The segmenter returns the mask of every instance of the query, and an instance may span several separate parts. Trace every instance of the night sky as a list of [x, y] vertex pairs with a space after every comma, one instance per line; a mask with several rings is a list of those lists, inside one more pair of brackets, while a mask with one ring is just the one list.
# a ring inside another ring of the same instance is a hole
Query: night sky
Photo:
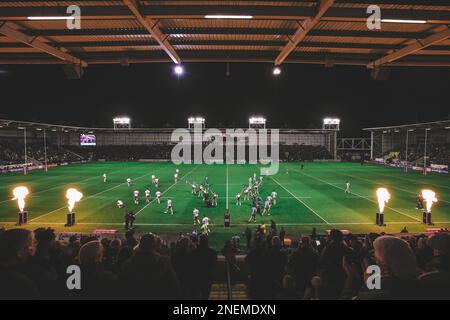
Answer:
[[200, 115], [206, 118], [208, 127], [246, 127], [250, 115], [263, 115], [268, 117], [268, 127], [313, 128], [321, 126], [322, 119], [327, 116], [342, 118], [342, 134], [347, 137], [364, 135], [361, 129], [365, 127], [391, 125], [448, 119], [450, 114], [449, 102], [450, 94], [450, 68], [398, 68], [393, 70], [388, 81], [376, 82], [370, 76], [370, 72], [363, 67], [336, 66], [332, 68], [308, 65], [284, 65], [282, 75], [278, 78], [271, 76], [272, 66], [268, 64], [231, 63], [231, 77], [226, 77], [226, 63], [185, 64], [185, 74], [179, 79], [173, 72], [171, 64], [139, 64], [123, 67], [117, 65], [101, 66], [89, 66], [82, 80], [67, 80], [60, 66], [0, 66], [0, 90], [1, 98], [0, 117], [9, 119], [91, 126], [112, 126], [111, 119], [118, 114], [131, 116], [134, 127], [185, 127], [187, 118], [192, 115]]

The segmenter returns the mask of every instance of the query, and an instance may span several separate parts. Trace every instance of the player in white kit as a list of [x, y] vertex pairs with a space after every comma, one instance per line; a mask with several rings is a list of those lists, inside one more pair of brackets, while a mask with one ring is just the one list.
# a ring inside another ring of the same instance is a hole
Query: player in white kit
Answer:
[[193, 212], [194, 220], [194, 225], [199, 225], [200, 223], [199, 217], [200, 213], [199, 209], [195, 208]]
[[270, 210], [272, 207], [273, 203], [273, 199], [271, 195], [269, 195], [266, 199], [266, 201], [269, 201], [270, 205]]
[[262, 215], [266, 215], [270, 216], [270, 202], [271, 201], [267, 200], [265, 202], [264, 210], [262, 214]]
[[350, 182], [346, 182], [346, 187], [345, 192], [346, 194], [350, 194], [351, 193], [350, 188]]
[[175, 184], [178, 183], [178, 174], [177, 172], [174, 176], [174, 182]]
[[116, 205], [119, 209], [121, 209], [125, 206], [124, 205], [123, 201], [119, 200], [117, 200]]
[[157, 178], [155, 178], [155, 187], [158, 188], [159, 188], [159, 179]]
[[127, 182], [128, 187], [131, 187], [132, 183], [132, 182], [131, 178], [127, 178], [126, 182]]
[[173, 201], [170, 199], [168, 199], [167, 202], [167, 208], [165, 212], [163, 213], [167, 213], [165, 214], [170, 213], [172, 215], [174, 214], [173, 207]]
[[238, 206], [242, 206], [242, 197], [241, 193], [238, 193], [236, 196], [236, 205]]
[[153, 174], [151, 178], [152, 179], [152, 183], [154, 186], [155, 182], [156, 176], [154, 175]]
[[158, 204], [161, 204], [161, 195], [162, 195], [160, 191], [157, 191], [156, 194], [156, 196]]
[[212, 205], [213, 207], [217, 207], [218, 205], [218, 194], [214, 192], [213, 194]]
[[249, 187], [244, 190], [245, 197], [244, 195], [244, 200], [246, 201], [250, 200], [250, 196], [251, 188]]
[[103, 175], [103, 180], [105, 184], [107, 181], [107, 175], [105, 172]]
[[134, 201], [135, 205], [139, 205], [139, 191], [137, 190], [135, 190], [133, 194], [134, 196]]
[[210, 220], [208, 217], [204, 217], [202, 220], [202, 224], [207, 227], [209, 226]]
[[148, 190], [145, 190], [145, 194], [146, 202], [149, 203], [151, 198], [151, 194], [150, 190], [146, 189]]
[[192, 190], [192, 194], [195, 195], [196, 195], [196, 191], [197, 187], [194, 181], [191, 186]]
[[256, 220], [257, 210], [256, 206], [254, 206], [252, 207], [251, 216], [248, 222], [254, 222], [255, 224]]
[[271, 195], [272, 199], [273, 205], [276, 205], [277, 203], [277, 201], [278, 193], [274, 190]]

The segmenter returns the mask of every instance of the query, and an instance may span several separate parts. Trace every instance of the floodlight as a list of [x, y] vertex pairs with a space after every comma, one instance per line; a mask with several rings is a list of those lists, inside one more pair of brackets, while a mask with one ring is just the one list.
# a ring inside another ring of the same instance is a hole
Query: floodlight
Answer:
[[130, 124], [131, 121], [130, 118], [124, 117], [116, 117], [118, 118], [114, 118], [113, 121], [116, 124]]
[[428, 22], [425, 20], [413, 20], [395, 19], [381, 19], [381, 22], [386, 23], [396, 23], [413, 24], [425, 24]]
[[205, 126], [206, 120], [205, 118], [201, 117], [191, 117], [189, 118], [188, 119], [188, 128], [191, 128], [196, 125], [201, 125], [203, 127]]
[[248, 20], [253, 19], [253, 16], [249, 15], [223, 15], [217, 14], [219, 15], [205, 15], [205, 19], [227, 19], [244, 20]]
[[184, 74], [184, 69], [181, 65], [177, 65], [174, 67], [174, 71], [176, 75], [180, 76]]
[[341, 119], [333, 118], [325, 118], [324, 120], [324, 124], [327, 125], [339, 125], [341, 121], [339, 120]]
[[73, 16], [30, 16], [26, 18], [29, 20], [35, 20], [39, 21], [52, 20], [73, 20], [76, 18]]
[[281, 68], [277, 67], [276, 66], [273, 70], [273, 74], [274, 76], [278, 76], [281, 75], [282, 71], [281, 72]]
[[267, 120], [263, 117], [251, 117], [249, 120], [249, 127], [252, 128], [261, 128], [261, 127], [265, 129], [266, 128], [266, 124]]
[[340, 126], [341, 120], [337, 118], [325, 118], [323, 121], [323, 129], [326, 130], [340, 130]]
[[252, 124], [264, 124], [266, 123], [266, 119], [262, 117], [252, 117], [249, 119], [249, 123]]
[[113, 119], [114, 130], [115, 129], [131, 129], [131, 119], [128, 117], [117, 117]]

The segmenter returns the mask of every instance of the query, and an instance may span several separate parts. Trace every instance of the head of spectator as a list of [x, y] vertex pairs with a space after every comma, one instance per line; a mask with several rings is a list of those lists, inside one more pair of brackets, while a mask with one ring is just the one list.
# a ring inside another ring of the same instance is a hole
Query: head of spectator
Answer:
[[36, 241], [38, 246], [49, 245], [54, 243], [56, 238], [55, 230], [50, 228], [44, 229], [46, 228], [39, 228], [34, 231]]
[[160, 240], [159, 242], [159, 237], [158, 237], [154, 234], [148, 233], [150, 234], [145, 234], [141, 237], [138, 249], [139, 252], [155, 253], [158, 251]]
[[408, 243], [405, 241], [392, 236], [383, 236], [378, 238], [374, 242], [375, 256], [377, 263], [380, 267], [385, 275], [403, 279], [416, 279], [418, 275], [417, 270], [417, 263], [416, 258]]
[[0, 265], [7, 266], [11, 266], [18, 265], [22, 263], [27, 261], [30, 257], [34, 256], [36, 249], [34, 233], [31, 231], [23, 229], [11, 229], [0, 234]]
[[224, 251], [226, 249], [233, 249], [234, 246], [232, 241], [230, 240], [226, 240], [224, 247]]
[[117, 264], [122, 268], [125, 262], [129, 260], [133, 255], [133, 250], [131, 247], [127, 246], [122, 246], [118, 252], [117, 257]]
[[272, 239], [271, 244], [273, 249], [274, 248], [276, 250], [280, 250], [282, 247], [281, 241], [279, 237], [278, 236], [274, 236]]
[[199, 243], [198, 247], [201, 248], [208, 248], [209, 246], [209, 240], [208, 236], [204, 235], [201, 235], [199, 238]]
[[103, 260], [103, 247], [100, 241], [96, 240], [97, 241], [91, 241], [85, 244], [80, 248], [79, 255], [79, 262], [81, 265], [88, 266], [93, 266], [101, 264]]
[[343, 240], [343, 234], [340, 230], [333, 229], [330, 233], [330, 237], [331, 241], [337, 243], [341, 243]]
[[303, 248], [309, 248], [311, 245], [311, 239], [308, 237], [302, 237], [300, 240], [300, 246]]
[[433, 254], [436, 256], [446, 256], [450, 254], [450, 233], [439, 233], [434, 235], [428, 240], [428, 244], [433, 250]]
[[182, 238], [178, 241], [177, 252], [180, 253], [188, 253], [190, 248], [191, 242], [189, 238], [185, 237], [183, 238]]
[[110, 248], [114, 250], [119, 251], [122, 246], [122, 242], [119, 238], [115, 238], [117, 239], [112, 240], [110, 244]]

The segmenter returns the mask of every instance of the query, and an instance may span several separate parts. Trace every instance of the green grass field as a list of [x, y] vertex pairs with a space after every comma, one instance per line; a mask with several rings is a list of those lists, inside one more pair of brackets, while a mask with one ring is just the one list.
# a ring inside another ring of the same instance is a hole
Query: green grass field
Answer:
[[[119, 199], [125, 202], [127, 208], [137, 214], [136, 224], [140, 233], [150, 231], [168, 234], [193, 231], [193, 219], [192, 212], [195, 207], [199, 208], [202, 216], [207, 214], [213, 224], [211, 240], [217, 248], [234, 233], [242, 233], [247, 225], [251, 209], [249, 201], [239, 208], [235, 204], [235, 195], [255, 172], [259, 173], [258, 167], [250, 165], [180, 165], [180, 182], [175, 185], [173, 179], [176, 166], [169, 163], [128, 163], [95, 163], [54, 168], [47, 172], [35, 171], [26, 177], [20, 174], [0, 175], [0, 224], [8, 228], [13, 227], [17, 218], [17, 208], [11, 194], [14, 187], [21, 185], [28, 186], [32, 194], [27, 200], [27, 210], [29, 214], [29, 228], [45, 227], [50, 226], [62, 232], [90, 232], [96, 229], [116, 229], [123, 233], [123, 221], [124, 209], [116, 209], [115, 202]], [[316, 226], [319, 233], [332, 228], [346, 229], [358, 234], [371, 231], [397, 233], [405, 226], [412, 232], [422, 232], [427, 228], [420, 223], [422, 213], [415, 209], [417, 193], [425, 187], [435, 190], [440, 201], [433, 210], [433, 219], [437, 227], [450, 227], [450, 180], [448, 175], [433, 174], [426, 177], [414, 172], [406, 174], [399, 170], [376, 166], [364, 166], [348, 163], [308, 163], [302, 172], [298, 163], [281, 164], [279, 175], [265, 179], [261, 192], [263, 199], [275, 189], [279, 195], [278, 204], [272, 209], [270, 217], [258, 217], [258, 223], [274, 219], [279, 226], [283, 225], [291, 236], [308, 233]], [[219, 194], [219, 207], [205, 209], [201, 199], [191, 195], [191, 181], [202, 182], [208, 176], [213, 190]], [[65, 229], [66, 210], [65, 189], [76, 186], [85, 196], [76, 208], [77, 226]], [[147, 204], [142, 198], [139, 207], [133, 204], [132, 194], [135, 189], [140, 190], [143, 198], [145, 189], [150, 188], [153, 197], [156, 190], [150, 183], [152, 173], [160, 178], [164, 201], [159, 205], [155, 202]], [[374, 191], [380, 186], [387, 187], [393, 196], [385, 212], [386, 227], [382, 228], [374, 225], [377, 202]], [[232, 215], [232, 228], [223, 228], [223, 220], [227, 199], [227, 189], [229, 196], [229, 205]], [[165, 200], [169, 197], [174, 200], [175, 216], [163, 214], [166, 207]], [[351, 183], [352, 195], [343, 194], [347, 179]], [[130, 189], [125, 182], [128, 177], [132, 178], [134, 184]], [[108, 182], [103, 183], [102, 173], [108, 173]]]

